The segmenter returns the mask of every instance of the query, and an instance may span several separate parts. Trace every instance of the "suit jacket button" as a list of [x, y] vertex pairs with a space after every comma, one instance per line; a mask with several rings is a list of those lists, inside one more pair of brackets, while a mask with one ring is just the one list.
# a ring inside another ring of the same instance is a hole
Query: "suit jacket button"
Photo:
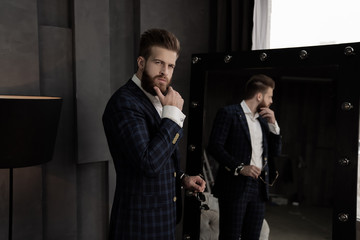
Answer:
[[177, 196], [173, 197], [173, 202], [176, 202], [177, 201], [177, 197], [175, 197]]

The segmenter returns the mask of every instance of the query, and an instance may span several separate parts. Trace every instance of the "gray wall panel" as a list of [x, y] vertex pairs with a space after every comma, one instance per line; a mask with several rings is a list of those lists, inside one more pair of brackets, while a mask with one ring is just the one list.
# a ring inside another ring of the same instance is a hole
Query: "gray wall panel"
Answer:
[[7, 239], [8, 235], [9, 217], [9, 170], [7, 169], [0, 169], [0, 239]]
[[43, 210], [42, 205], [42, 173], [41, 166], [33, 166], [35, 167], [18, 168], [14, 169], [14, 191], [13, 202], [14, 206], [13, 211], [13, 240], [34, 239], [42, 239], [42, 214]]
[[[18, 168], [14, 169], [13, 180], [13, 230], [12, 232], [14, 240], [19, 239], [42, 239], [42, 215], [43, 211], [42, 204], [42, 188], [41, 166], [36, 166], [34, 167]], [[1, 193], [0, 196], [0, 224], [0, 239], [8, 239], [9, 215], [9, 170], [1, 169], [0, 186]]]
[[38, 0], [38, 10], [39, 12], [38, 17], [39, 25], [42, 26], [53, 26], [66, 28], [70, 28], [71, 26], [71, 12], [69, 12], [72, 0]]
[[[111, 93], [115, 92], [118, 88], [126, 83], [131, 77], [135, 71], [134, 67], [135, 63], [135, 52], [134, 48], [135, 46], [134, 37], [136, 29], [135, 25], [137, 21], [133, 20], [137, 17], [133, 14], [140, 11], [139, 9], [134, 9], [134, 0], [124, 0], [122, 1], [110, 0], [110, 77], [110, 83]], [[114, 196], [116, 175], [112, 159], [109, 163], [109, 211], [110, 211]]]
[[108, 162], [99, 162], [97, 163], [81, 164], [78, 168], [78, 211], [80, 218], [79, 217], [78, 234], [78, 240], [100, 240], [107, 239], [108, 222]]
[[[38, 40], [37, 0], [27, 0], [7, 1], [0, 2], [0, 94], [35, 95], [39, 95], [39, 73]], [[41, 169], [37, 167], [24, 168], [14, 169], [13, 202], [13, 239], [41, 239], [42, 226], [41, 185], [42, 187]], [[0, 199], [2, 205], [6, 206], [6, 215], [1, 214], [0, 221], [7, 224], [0, 224], [0, 239], [4, 236], [8, 236], [8, 207], [9, 187], [9, 179], [7, 174], [0, 178], [0, 184], [2, 191]], [[1, 213], [3, 212], [1, 207]]]
[[0, 3], [0, 94], [11, 94], [34, 95], [38, 95], [39, 80], [38, 40], [37, 9], [36, 0], [21, 0], [13, 1], [7, 0]]
[[101, 120], [105, 105], [110, 95], [110, 59], [109, 12], [109, 2], [101, 0], [81, 0], [74, 2], [75, 20], [75, 55], [76, 77], [76, 85], [78, 144], [78, 162], [83, 163], [109, 160], [110, 156]]
[[77, 191], [76, 184], [77, 180], [76, 171], [77, 167], [76, 163], [75, 136], [75, 121], [74, 92], [72, 46], [72, 32], [70, 29], [54, 27], [46, 27], [42, 26], [39, 31], [40, 43], [40, 51], [41, 95], [58, 96], [63, 98], [62, 109], [53, 159], [43, 167], [43, 181], [44, 219], [43, 223], [44, 227], [44, 239], [60, 240], [65, 239], [76, 239], [77, 231]]
[[110, 0], [110, 50], [110, 58], [111, 60], [110, 64], [111, 94], [127, 82], [135, 72], [134, 68], [136, 57], [134, 48], [135, 44], [134, 37], [136, 29], [136, 23], [134, 13], [134, 2], [139, 0], [126, 0], [120, 1]]

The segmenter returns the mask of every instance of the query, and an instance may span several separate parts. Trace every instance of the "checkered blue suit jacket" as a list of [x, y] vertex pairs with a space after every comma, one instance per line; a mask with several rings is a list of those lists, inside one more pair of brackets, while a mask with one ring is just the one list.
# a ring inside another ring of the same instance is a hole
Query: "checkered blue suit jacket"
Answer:
[[[223, 108], [219, 110], [213, 124], [213, 128], [209, 140], [208, 151], [220, 164], [217, 175], [214, 188], [214, 195], [220, 198], [234, 199], [238, 198], [243, 191], [248, 177], [242, 175], [234, 176], [235, 168], [241, 164], [249, 165], [251, 160], [252, 150], [249, 130], [245, 114], [240, 104], [235, 104]], [[281, 151], [281, 136], [273, 134], [269, 131], [268, 122], [260, 116], [258, 117], [263, 133], [263, 162], [265, 174], [265, 181], [269, 182], [269, 165], [271, 171], [275, 171], [273, 161], [273, 157], [279, 155]], [[262, 192], [264, 199], [268, 199], [268, 187], [264, 184]]]
[[177, 204], [181, 203], [179, 177], [181, 173], [179, 169], [178, 140], [182, 135], [182, 129], [174, 122], [168, 118], [161, 119], [158, 113], [148, 98], [133, 81], [129, 80], [125, 85], [116, 91], [110, 99], [103, 114], [103, 123], [109, 147], [114, 163], [117, 177], [115, 194], [112, 209], [110, 222], [109, 239], [123, 239], [127, 240], [138, 239], [175, 239], [174, 234], [176, 222], [176, 209], [181, 213], [181, 208]]

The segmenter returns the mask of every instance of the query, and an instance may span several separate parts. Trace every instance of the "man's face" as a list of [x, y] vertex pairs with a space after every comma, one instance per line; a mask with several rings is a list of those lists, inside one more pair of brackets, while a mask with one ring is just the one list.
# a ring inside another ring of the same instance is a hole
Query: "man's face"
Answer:
[[270, 87], [269, 87], [263, 96], [262, 100], [259, 104], [258, 106], [258, 110], [260, 110], [260, 108], [267, 107], [267, 108], [270, 107], [270, 106], [273, 102], [272, 97], [273, 99], [273, 89]]
[[151, 54], [144, 64], [141, 80], [141, 86], [148, 92], [155, 96], [156, 93], [153, 88], [155, 86], [159, 87], [159, 88], [164, 95], [170, 85], [177, 58], [176, 52], [159, 47], [155, 46], [151, 48]]

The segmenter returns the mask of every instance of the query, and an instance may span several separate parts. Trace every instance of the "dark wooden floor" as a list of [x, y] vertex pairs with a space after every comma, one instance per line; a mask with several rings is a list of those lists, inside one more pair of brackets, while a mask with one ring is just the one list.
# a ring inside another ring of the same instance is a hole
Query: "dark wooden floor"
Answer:
[[331, 209], [323, 208], [318, 208], [295, 206], [281, 206], [269, 205], [267, 208], [266, 219], [270, 228], [270, 233], [269, 240], [327, 240], [332, 239], [331, 236], [332, 227], [331, 222], [332, 217], [331, 214]]

